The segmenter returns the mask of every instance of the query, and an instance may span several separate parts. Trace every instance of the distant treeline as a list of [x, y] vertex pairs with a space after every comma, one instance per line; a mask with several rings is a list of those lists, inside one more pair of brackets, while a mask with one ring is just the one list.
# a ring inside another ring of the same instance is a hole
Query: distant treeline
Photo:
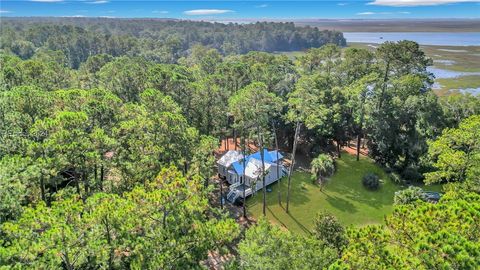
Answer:
[[264, 51], [269, 52], [302, 50], [313, 47], [319, 47], [328, 43], [345, 46], [346, 42], [341, 32], [324, 30], [322, 31], [315, 27], [297, 27], [294, 23], [260, 22], [249, 24], [199, 22], [175, 20], [124, 19], [90, 18], [3, 18], [1, 24], [0, 48], [14, 53], [23, 59], [31, 58], [38, 50], [59, 50], [63, 52], [71, 68], [78, 68], [89, 56], [99, 54], [108, 54], [114, 56], [141, 56], [156, 62], [173, 63], [186, 54], [193, 44], [200, 44], [217, 49], [225, 55], [246, 53], [250, 51]]

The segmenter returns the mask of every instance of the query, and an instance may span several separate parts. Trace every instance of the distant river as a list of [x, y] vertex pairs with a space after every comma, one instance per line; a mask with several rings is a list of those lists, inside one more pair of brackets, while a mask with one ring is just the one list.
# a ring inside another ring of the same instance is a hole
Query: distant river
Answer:
[[388, 41], [411, 40], [423, 45], [457, 46], [480, 46], [480, 32], [459, 33], [455, 32], [387, 32], [383, 33], [379, 32], [343, 32], [344, 36], [348, 42], [365, 43], [371, 43], [378, 44]]

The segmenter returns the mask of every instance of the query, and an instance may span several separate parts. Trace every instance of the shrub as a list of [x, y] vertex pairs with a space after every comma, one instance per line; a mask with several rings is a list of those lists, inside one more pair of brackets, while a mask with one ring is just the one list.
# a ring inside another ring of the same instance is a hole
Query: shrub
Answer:
[[389, 174], [390, 177], [392, 181], [398, 184], [400, 184], [404, 182], [404, 181], [400, 174], [396, 173], [397, 172], [393, 172]]
[[418, 182], [423, 179], [423, 177], [416, 169], [412, 168], [409, 167], [409, 168], [404, 169], [401, 174], [402, 178], [406, 180], [407, 181], [414, 182]]
[[255, 226], [251, 226], [245, 233], [245, 238], [239, 243], [238, 248], [240, 267], [237, 269], [327, 269], [337, 258], [337, 252], [322, 242], [309, 235], [305, 236], [284, 230], [279, 227], [272, 224], [263, 217]]
[[380, 181], [378, 176], [374, 173], [368, 173], [363, 177], [362, 181], [363, 185], [368, 189], [372, 190], [376, 190], [378, 189], [380, 185]]
[[388, 166], [387, 165], [384, 169], [385, 172], [389, 174], [393, 172], [394, 170], [392, 167]]
[[326, 154], [320, 154], [317, 158], [313, 159], [311, 163], [311, 168], [312, 180], [315, 181], [321, 178], [330, 176], [334, 173], [335, 169], [334, 161], [331, 156], [330, 156]]
[[314, 234], [317, 239], [321, 240], [328, 245], [334, 248], [340, 253], [347, 244], [347, 239], [344, 227], [340, 223], [336, 217], [326, 212], [322, 212], [317, 214], [314, 221]]
[[300, 187], [302, 188], [300, 189], [307, 190], [307, 184], [305, 182], [301, 182]]
[[410, 204], [414, 203], [419, 200], [425, 200], [425, 196], [422, 189], [418, 187], [414, 186], [411, 186], [406, 189], [395, 192], [394, 199], [394, 204], [397, 205], [401, 205]]

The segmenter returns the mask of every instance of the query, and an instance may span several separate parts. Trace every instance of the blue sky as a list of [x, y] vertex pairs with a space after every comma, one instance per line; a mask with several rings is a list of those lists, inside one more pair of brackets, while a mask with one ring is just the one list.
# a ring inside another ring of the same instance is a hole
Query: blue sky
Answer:
[[348, 18], [353, 19], [422, 18], [480, 18], [480, 0], [365, 0], [343, 1], [195, 1], [135, 1], [113, 0], [0, 0], [0, 16], [70, 16], [85, 17], [154, 18], [210, 19], [226, 20], [231, 19], [336, 19]]

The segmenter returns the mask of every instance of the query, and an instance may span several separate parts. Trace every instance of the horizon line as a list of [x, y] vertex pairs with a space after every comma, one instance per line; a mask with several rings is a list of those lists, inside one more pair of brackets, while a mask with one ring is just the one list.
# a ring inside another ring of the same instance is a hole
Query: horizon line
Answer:
[[86, 15], [78, 16], [73, 15], [71, 16], [44, 16], [40, 15], [34, 16], [16, 16], [12, 14], [8, 15], [0, 15], [0, 18], [64, 18], [87, 19], [91, 19], [95, 18], [102, 19], [149, 19], [172, 20], [195, 21], [257, 21], [261, 22], [276, 21], [312, 21], [316, 20], [331, 21], [347, 20], [358, 21], [382, 21], [399, 20], [403, 21], [414, 20], [430, 20], [428, 21], [437, 20], [480, 20], [480, 17], [448, 17], [426, 18], [416, 17], [418, 18], [352, 18], [348, 17], [344, 18], [320, 18], [322, 17], [314, 18], [186, 18], [164, 17], [127, 17], [121, 16], [117, 17], [113, 16], [90, 16]]

